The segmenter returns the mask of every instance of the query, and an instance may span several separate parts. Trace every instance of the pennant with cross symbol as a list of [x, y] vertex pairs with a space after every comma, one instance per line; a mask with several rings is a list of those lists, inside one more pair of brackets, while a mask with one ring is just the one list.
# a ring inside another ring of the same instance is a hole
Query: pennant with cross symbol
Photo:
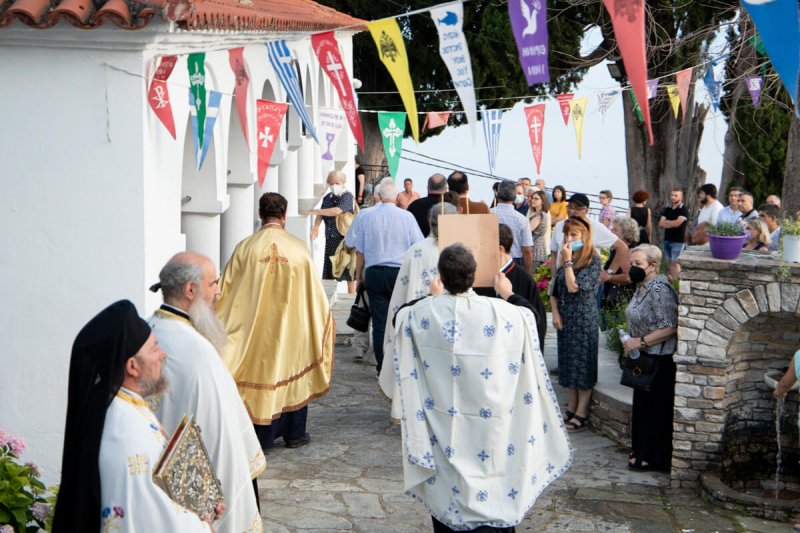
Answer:
[[263, 185], [270, 160], [276, 144], [278, 144], [282, 122], [288, 108], [288, 104], [256, 99], [257, 139], [258, 179], [259, 187], [263, 187]]

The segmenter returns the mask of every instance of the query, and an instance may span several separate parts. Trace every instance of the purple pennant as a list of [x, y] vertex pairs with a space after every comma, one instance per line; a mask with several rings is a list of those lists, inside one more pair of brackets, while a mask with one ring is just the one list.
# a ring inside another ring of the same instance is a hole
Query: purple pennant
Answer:
[[763, 83], [763, 78], [760, 76], [753, 76], [751, 77], [746, 77], [746, 82], [749, 93], [753, 102], [754, 107], [758, 107], [760, 100], [760, 94], [762, 89]]
[[509, 0], [508, 4], [510, 21], [516, 42], [522, 68], [529, 86], [539, 83], [549, 83], [548, 56], [547, 9], [546, 0]]
[[659, 80], [657, 79], [647, 80], [647, 86], [648, 100], [653, 98], [657, 95], [658, 83]]

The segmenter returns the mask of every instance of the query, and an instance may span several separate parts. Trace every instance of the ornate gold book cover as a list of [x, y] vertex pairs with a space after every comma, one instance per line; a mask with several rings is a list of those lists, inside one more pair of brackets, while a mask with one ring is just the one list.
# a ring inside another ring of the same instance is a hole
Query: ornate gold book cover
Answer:
[[193, 418], [184, 416], [170, 440], [153, 472], [153, 478], [156, 484], [162, 488], [172, 500], [201, 517], [208, 515], [214, 516], [216, 505], [224, 500], [220, 481], [217, 478], [201, 437], [201, 430]]

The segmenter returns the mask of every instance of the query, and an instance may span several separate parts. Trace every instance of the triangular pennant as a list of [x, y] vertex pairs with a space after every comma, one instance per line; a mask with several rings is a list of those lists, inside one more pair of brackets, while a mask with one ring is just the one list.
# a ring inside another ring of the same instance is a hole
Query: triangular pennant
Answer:
[[654, 143], [647, 94], [647, 65], [645, 47], [645, 22], [644, 1], [615, 0], [603, 0], [604, 5], [611, 17], [614, 32], [632, 90], [637, 97], [648, 133], [650, 145]]
[[714, 110], [718, 110], [721, 94], [722, 82], [715, 79], [714, 68], [714, 62], [712, 62], [704, 76], [704, 82], [709, 96], [709, 100]]
[[463, 4], [459, 2], [449, 4], [431, 9], [430, 13], [439, 34], [439, 51], [442, 59], [447, 67], [452, 79], [453, 85], [461, 101], [467, 121], [473, 129], [477, 121], [476, 101], [470, 55], [467, 43], [462, 29], [463, 17]]
[[382, 138], [389, 171], [390, 175], [396, 179], [402, 148], [402, 143], [405, 132], [406, 116], [406, 112], [378, 112], [378, 123]]
[[597, 94], [598, 108], [601, 114], [602, 119], [604, 120], [605, 114], [606, 112], [616, 99], [619, 95], [619, 91], [615, 90]]
[[270, 61], [287, 94], [289, 100], [300, 118], [306, 129], [315, 141], [319, 142], [312, 122], [306, 108], [302, 90], [296, 67], [287, 44], [285, 40], [277, 40], [266, 43]]
[[574, 99], [570, 102], [572, 118], [575, 130], [578, 150], [578, 158], [581, 159], [582, 149], [582, 132], [588, 98], [584, 96], [580, 98]]
[[433, 129], [447, 125], [449, 118], [452, 112], [430, 112], [426, 113], [426, 117], [422, 129], [423, 133], [427, 129]]
[[229, 62], [235, 77], [235, 88], [234, 92], [235, 102], [239, 119], [245, 140], [249, 149], [249, 143], [247, 113], [247, 106], [249, 83], [250, 80], [243, 55], [244, 48], [240, 48], [229, 49]]
[[692, 78], [693, 68], [692, 67], [676, 72], [676, 80], [679, 92], [682, 114], [682, 119], [684, 122], [687, 108], [689, 90], [692, 82]]
[[402, 35], [396, 19], [391, 18], [372, 22], [366, 24], [378, 49], [379, 57], [389, 72], [397, 87], [402, 101], [407, 112], [413, 138], [419, 143], [419, 128], [417, 110], [413, 86], [410, 75], [407, 55]]
[[213, 141], [213, 130], [218, 114], [220, 106], [222, 94], [211, 89], [207, 94], [208, 105], [203, 137], [204, 141], [203, 147], [200, 154], [199, 159], [198, 169], [201, 169], [204, 162], [210, 146]]
[[502, 122], [503, 109], [495, 109], [489, 110], [484, 107], [481, 112], [481, 116], [485, 141], [487, 149], [490, 172], [493, 176], [496, 162], [496, 158], [499, 146], [499, 139]]
[[743, 5], [753, 21], [772, 65], [778, 74], [794, 102], [796, 113], [800, 111], [800, 98], [798, 98], [798, 76], [800, 72], [800, 13], [797, 0], [742, 0]]
[[350, 128], [359, 146], [364, 150], [364, 141], [362, 128], [350, 79], [341, 56], [338, 44], [332, 31], [312, 35], [311, 40], [313, 48], [320, 64], [336, 90]]
[[176, 139], [176, 133], [169, 95], [167, 81], [172, 72], [177, 61], [177, 56], [163, 56], [155, 73], [148, 92], [148, 102], [157, 117], [166, 128], [173, 138]]
[[653, 79], [651, 80], [647, 80], [647, 94], [648, 100], [653, 98], [657, 96], [657, 91], [659, 83], [659, 79]]
[[320, 108], [318, 114], [318, 121], [322, 142], [322, 150], [321, 159], [332, 162], [335, 158], [333, 153], [337, 138], [343, 129], [345, 118], [345, 113], [339, 109], [334, 109]]
[[189, 72], [190, 88], [193, 98], [191, 101], [193, 108], [193, 116], [199, 126], [195, 128], [195, 146], [197, 155], [197, 147], [202, 147], [204, 144], [203, 134], [204, 135], [206, 111], [205, 66], [205, 53], [196, 53], [188, 55], [187, 62], [187, 67]]
[[259, 187], [262, 188], [264, 183], [270, 160], [276, 144], [278, 144], [282, 121], [288, 108], [288, 104], [274, 102], [263, 100], [256, 100], [256, 116], [257, 136], [256, 140], [258, 167], [258, 179]]
[[537, 175], [540, 175], [540, 169], [543, 151], [543, 132], [545, 117], [545, 104], [537, 104], [524, 108], [528, 126], [528, 130], [535, 162]]
[[677, 119], [680, 106], [681, 102], [678, 85], [671, 84], [666, 86], [669, 99], [673, 109], [674, 117]]
[[570, 101], [573, 98], [573, 94], [569, 93], [564, 94], [560, 94], [556, 95], [560, 108], [565, 127], [569, 123], [571, 108]]
[[751, 76], [746, 78], [746, 84], [753, 103], [753, 106], [757, 108], [760, 102], [760, 94], [762, 90], [763, 84], [763, 78], [760, 76]]
[[631, 90], [631, 94], [633, 105], [633, 109], [637, 117], [640, 122], [643, 121], [643, 116], [640, 108], [637, 101], [635, 93], [634, 94]]
[[546, 0], [508, 0], [508, 7], [509, 16], [519, 55], [521, 66], [529, 86], [536, 84], [549, 82], [548, 55], [547, 6]]

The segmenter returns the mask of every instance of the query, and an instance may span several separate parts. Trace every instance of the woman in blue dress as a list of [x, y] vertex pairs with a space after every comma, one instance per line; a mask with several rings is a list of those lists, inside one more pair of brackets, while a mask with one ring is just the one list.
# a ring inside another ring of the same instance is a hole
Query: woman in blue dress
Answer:
[[306, 214], [317, 215], [314, 222], [310, 236], [312, 240], [317, 238], [320, 224], [324, 221], [325, 231], [325, 251], [322, 280], [348, 281], [348, 292], [355, 293], [355, 283], [347, 268], [339, 278], [334, 277], [330, 256], [334, 255], [339, 244], [343, 241], [344, 237], [338, 230], [336, 220], [338, 216], [344, 213], [354, 213], [354, 199], [352, 194], [344, 188], [345, 176], [341, 171], [331, 171], [326, 179], [331, 191], [323, 197], [320, 209], [306, 212]]

